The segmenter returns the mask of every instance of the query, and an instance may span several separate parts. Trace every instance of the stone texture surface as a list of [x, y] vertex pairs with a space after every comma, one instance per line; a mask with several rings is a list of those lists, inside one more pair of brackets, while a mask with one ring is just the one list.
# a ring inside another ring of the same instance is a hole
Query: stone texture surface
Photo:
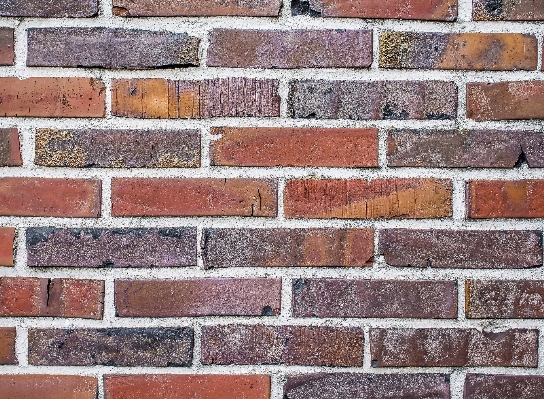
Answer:
[[464, 399], [500, 399], [504, 398], [529, 399], [541, 399], [544, 393], [544, 377], [539, 375], [501, 375], [467, 374], [464, 386]]
[[197, 0], [167, 0], [159, 2], [155, 0], [113, 0], [113, 13], [118, 16], [133, 17], [172, 16], [264, 16], [274, 17], [279, 15], [281, 4], [281, 0], [249, 0], [245, 1], [235, 0], [213, 0], [204, 2]]
[[281, 308], [281, 279], [263, 278], [247, 278], [243, 279], [229, 278], [206, 278], [186, 280], [115, 280], [115, 300], [116, 314], [121, 317], [179, 317], [225, 315], [240, 316], [266, 316], [279, 315]]
[[16, 232], [14, 228], [6, 227], [0, 227], [0, 266], [14, 266], [14, 241]]
[[496, 21], [500, 20], [521, 21], [533, 21], [544, 20], [544, 0], [517, 0], [513, 1], [495, 0], [473, 0], [473, 19], [477, 21]]
[[14, 128], [0, 128], [0, 167], [5, 166], [22, 166], [22, 160], [20, 151], [19, 134], [18, 129]]
[[197, 235], [196, 228], [155, 228], [151, 229], [137, 228], [115, 229], [67, 229], [43, 227], [28, 228], [26, 232], [27, 254], [27, 265], [33, 267], [108, 267], [134, 268], [196, 266]]
[[[14, 29], [9, 28], [0, 27], [0, 65], [4, 65], [8, 66], [14, 64]], [[1, 9], [2, 5], [0, 5], [0, 13]]]
[[284, 267], [301, 266], [305, 267], [358, 266], [372, 266], [374, 254], [374, 231], [370, 229], [334, 229], [330, 228], [314, 229], [291, 229], [275, 228], [273, 229], [205, 229], [201, 242], [204, 267], [208, 269], [215, 268], [240, 267]]
[[13, 365], [18, 363], [17, 358], [15, 351], [16, 337], [16, 327], [4, 327], [0, 329], [0, 365]]
[[416, 281], [380, 280], [324, 279], [297, 279], [292, 281], [292, 312], [294, 317], [304, 317], [381, 318], [424, 318], [451, 319], [457, 317], [457, 285], [455, 281]]
[[57, 0], [53, 1], [47, 0], [10, 0], [0, 2], [0, 16], [11, 17], [88, 17], [92, 17], [98, 15], [98, 0]]
[[518, 269], [542, 266], [542, 235], [541, 231], [489, 230], [428, 230], [406, 229], [384, 229], [379, 232], [379, 253], [384, 255], [386, 263], [393, 266], [409, 267], [459, 268], [482, 269]]
[[29, 352], [28, 359], [30, 365], [63, 366], [92, 366], [96, 365], [117, 366], [187, 367], [192, 365], [193, 339], [193, 328], [113, 328], [91, 329], [34, 329], [29, 329]]
[[359, 328], [332, 327], [280, 326], [259, 326], [228, 325], [224, 326], [204, 326], [202, 330], [202, 341], [201, 360], [205, 365], [215, 364], [219, 365], [274, 364], [316, 366], [355, 367], [361, 367], [363, 362], [364, 340], [364, 330]]
[[0, 376], [0, 390], [5, 398], [16, 399], [96, 399], [98, 392], [98, 380], [94, 377], [67, 375], [49, 375], [25, 374], [13, 375], [5, 374]]

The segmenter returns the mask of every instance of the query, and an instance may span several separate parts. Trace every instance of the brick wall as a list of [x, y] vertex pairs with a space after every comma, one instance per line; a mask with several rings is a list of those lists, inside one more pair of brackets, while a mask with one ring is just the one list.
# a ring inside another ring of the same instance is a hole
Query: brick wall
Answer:
[[536, 399], [544, 398], [544, 353], [539, 344], [544, 326], [544, 284], [542, 234], [544, 227], [544, 76], [543, 72], [544, 0], [161, 0], [11, 0], [0, 2], [0, 398], [7, 399], [335, 399], [339, 398]]

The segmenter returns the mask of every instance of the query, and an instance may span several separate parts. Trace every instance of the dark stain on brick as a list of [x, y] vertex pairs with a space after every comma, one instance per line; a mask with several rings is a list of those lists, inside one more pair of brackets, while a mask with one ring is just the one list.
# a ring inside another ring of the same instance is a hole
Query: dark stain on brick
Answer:
[[503, 11], [503, 0], [487, 0], [484, 5], [486, 12], [495, 17], [497, 17], [501, 15]]
[[291, 11], [293, 16], [302, 15], [306, 15], [312, 17], [321, 17], [322, 14], [321, 11], [315, 10], [311, 8], [310, 1], [300, 0], [291, 0]]

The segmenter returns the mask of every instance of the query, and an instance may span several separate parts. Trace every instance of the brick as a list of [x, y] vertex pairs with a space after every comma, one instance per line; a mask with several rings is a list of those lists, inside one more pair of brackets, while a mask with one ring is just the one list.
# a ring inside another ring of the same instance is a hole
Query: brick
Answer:
[[270, 229], [214, 229], [204, 229], [203, 238], [201, 242], [204, 265], [205, 269], [235, 267], [289, 267], [293, 266], [312, 267], [325, 267], [344, 266], [349, 267], [372, 266], [374, 254], [374, 231], [370, 229], [335, 229], [331, 228], [291, 229], [278, 228]]
[[0, 227], [0, 266], [14, 266], [14, 243], [16, 232], [14, 228], [4, 227]]
[[499, 20], [522, 21], [531, 21], [544, 20], [544, 1], [540, 0], [524, 0], [508, 1], [486, 0], [473, 0], [473, 19], [477, 21], [495, 21]]
[[438, 374], [389, 374], [319, 373], [288, 376], [283, 391], [285, 399], [330, 399], [353, 398], [375, 399], [396, 398], [419, 398], [450, 399], [450, 375]]
[[389, 0], [385, 3], [379, 0], [363, 0], [356, 2], [348, 0], [297, 0], [292, 2], [292, 15], [309, 15], [315, 17], [373, 18], [384, 19], [390, 18], [399, 19], [414, 19], [448, 21], [454, 21], [457, 17], [457, 0]]
[[64, 375], [34, 375], [30, 374], [8, 375], [0, 375], [0, 390], [5, 398], [14, 399], [32, 399], [36, 398], [45, 399], [95, 399], [98, 395], [98, 383], [95, 377]]
[[512, 168], [525, 163], [530, 167], [538, 168], [544, 166], [544, 134], [534, 131], [476, 130], [436, 130], [404, 129], [402, 130], [389, 130], [387, 141], [387, 160], [388, 166], [397, 167], [423, 167], [492, 168]]
[[98, 0], [56, 0], [53, 2], [49, 0], [11, 0], [0, 3], [0, 16], [11, 17], [95, 17], [98, 13]]
[[115, 280], [115, 304], [117, 316], [122, 317], [181, 317], [204, 316], [264, 316], [279, 315], [281, 308], [281, 279], [253, 278], [238, 279], [234, 278], [206, 278], [202, 279], [178, 280]]
[[288, 114], [294, 118], [332, 119], [375, 120], [386, 119], [393, 120], [416, 119], [428, 119], [443, 120], [454, 119], [457, 114], [457, 87], [453, 82], [431, 81], [347, 81], [297, 80], [290, 83], [288, 103]]
[[112, 216], [250, 216], [271, 217], [277, 215], [277, 181], [269, 179], [253, 179], [233, 178], [229, 179], [209, 178], [153, 179], [138, 178], [117, 178], [112, 180]]
[[172, 16], [249, 16], [257, 17], [262, 16], [274, 17], [279, 15], [281, 4], [281, 0], [250, 0], [242, 2], [235, 0], [215, 0], [204, 2], [197, 0], [178, 1], [176, 0], [167, 0], [159, 3], [154, 0], [113, 0], [113, 13], [118, 16], [133, 17]]
[[467, 374], [464, 386], [464, 399], [486, 399], [505, 398], [528, 399], [541, 399], [544, 392], [544, 377], [537, 375], [495, 375], [473, 374]]
[[190, 167], [195, 168], [200, 166], [200, 132], [196, 130], [67, 130], [37, 129], [35, 141], [35, 164], [43, 166], [58, 167], [86, 167], [131, 168], [183, 168]]
[[244, 127], [240, 128], [221, 127], [211, 129], [211, 134], [221, 137], [217, 140], [213, 140], [210, 145], [210, 164], [221, 166], [292, 166], [341, 167], [378, 167], [378, 131], [374, 128], [283, 128], [279, 127], [261, 128]]
[[197, 233], [195, 228], [154, 228], [150, 229], [138, 228], [108, 229], [62, 229], [46, 227], [28, 228], [26, 233], [27, 255], [27, 265], [33, 267], [99, 267], [136, 268], [196, 266]]
[[103, 118], [105, 114], [105, 86], [101, 81], [94, 78], [55, 78], [49, 77], [20, 79], [12, 77], [2, 77], [0, 81], [0, 115], [6, 117], [57, 117], [70, 118], [74, 117], [89, 118]]
[[269, 364], [348, 367], [349, 366], [358, 367], [362, 366], [363, 360], [364, 332], [362, 328], [287, 326], [257, 326], [228, 325], [224, 326], [204, 326], [202, 330], [201, 362], [206, 365], [214, 364], [221, 365], [234, 364], [238, 365]]
[[398, 218], [426, 218], [449, 217], [452, 213], [452, 184], [450, 180], [412, 178], [414, 179], [378, 179], [370, 181], [364, 180], [318, 179], [289, 180], [286, 184], [284, 195], [284, 201], [285, 217], [290, 218], [330, 218], [353, 219]]
[[0, 316], [9, 317], [58, 317], [73, 318], [102, 319], [104, 296], [104, 281], [96, 280], [83, 280], [54, 278], [56, 279], [24, 277], [1, 277], [0, 282]]
[[544, 281], [534, 280], [519, 280], [515, 281], [499, 280], [470, 280], [466, 282], [465, 294], [466, 296], [466, 313], [468, 318], [480, 319], [483, 318], [510, 318], [508, 319], [529, 318], [533, 319], [540, 318], [544, 318]]
[[522, 180], [514, 181], [492, 180], [475, 180], [467, 183], [466, 187], [467, 217], [476, 219], [481, 218], [533, 218], [544, 217], [544, 180]]
[[379, 253], [384, 255], [386, 263], [393, 266], [410, 267], [503, 269], [517, 269], [537, 267], [542, 266], [542, 233], [538, 231], [492, 230], [426, 230], [404, 229], [384, 229], [379, 232]]
[[96, 365], [119, 366], [186, 367], [191, 366], [192, 362], [193, 342], [193, 328], [114, 328], [92, 329], [39, 329], [31, 328], [28, 333], [29, 349], [28, 362], [33, 365], [58, 366], [92, 366]]
[[279, 81], [273, 80], [246, 78], [222, 78], [218, 79], [195, 81], [182, 81], [159, 79], [134, 79], [128, 80], [116, 79], [112, 80], [112, 115], [121, 117], [140, 118], [200, 119], [219, 117], [280, 117], [280, 98], [278, 93]]
[[154, 375], [104, 375], [105, 399], [192, 399], [196, 398], [217, 399], [238, 399], [242, 398], [261, 399], [270, 399], [270, 377], [265, 375]]
[[16, 353], [15, 355], [16, 333], [16, 327], [8, 327], [6, 328], [0, 328], [0, 365], [14, 365], [18, 363]]
[[101, 180], [79, 179], [45, 178], [19, 177], [0, 178], [0, 216], [36, 216], [69, 217], [73, 218], [88, 217], [96, 218], [100, 216], [101, 198]]
[[[14, 65], [14, 29], [1, 27], [0, 30], [0, 65], [8, 65], [6, 66]], [[0, 11], [2, 6], [0, 5]]]
[[474, 83], [467, 83], [467, 108], [466, 117], [477, 121], [498, 120], [544, 119], [544, 108], [542, 104], [544, 101], [544, 81], [520, 81], [516, 82]]
[[490, 332], [473, 329], [441, 329], [437, 328], [417, 329], [395, 328], [397, 329], [370, 329], [370, 348], [373, 367], [459, 367], [482, 366], [513, 367], [538, 367], [538, 330], [518, 329], [512, 329], [501, 332]]
[[18, 129], [14, 128], [0, 128], [0, 167], [5, 166], [22, 166], [22, 160], [20, 150], [20, 145], [19, 140]]
[[535, 36], [515, 33], [437, 33], [397, 32], [389, 31], [381, 34], [380, 39], [380, 51], [379, 66], [383, 68], [434, 69], [467, 70], [537, 70], [538, 42]]
[[457, 283], [453, 281], [418, 281], [382, 280], [326, 279], [297, 279], [292, 281], [292, 312], [294, 317], [313, 317], [328, 318], [332, 317], [351, 318], [422, 318], [451, 319], [457, 317]]
[[372, 30], [366, 30], [262, 30], [214, 29], [209, 36], [210, 44], [208, 48], [207, 65], [217, 67], [248, 68], [278, 68], [282, 69], [303, 68], [368, 68], [372, 62]]
[[27, 30], [27, 66], [108, 68], [113, 69], [139, 69], [170, 68], [189, 65], [198, 66], [199, 62], [198, 52], [200, 40], [182, 33], [155, 31], [103, 28], [33, 28]]

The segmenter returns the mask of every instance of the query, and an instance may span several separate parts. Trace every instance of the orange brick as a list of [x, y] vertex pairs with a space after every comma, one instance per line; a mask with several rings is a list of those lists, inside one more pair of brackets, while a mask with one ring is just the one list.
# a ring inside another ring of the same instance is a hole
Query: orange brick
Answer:
[[0, 266], [14, 266], [13, 249], [15, 234], [15, 228], [0, 228]]
[[66, 375], [0, 375], [0, 392], [2, 392], [2, 397], [12, 399], [95, 399], [98, 394], [97, 378], [89, 377]]

